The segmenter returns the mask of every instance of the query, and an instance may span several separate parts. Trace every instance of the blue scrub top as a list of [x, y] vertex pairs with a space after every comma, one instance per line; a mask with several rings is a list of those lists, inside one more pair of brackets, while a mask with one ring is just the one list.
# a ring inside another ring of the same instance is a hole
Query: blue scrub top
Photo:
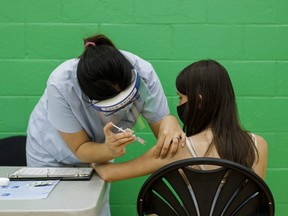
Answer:
[[150, 63], [131, 53], [125, 51], [121, 51], [132, 64], [136, 71], [140, 74], [141, 82], [139, 92], [140, 97], [136, 100], [126, 109], [121, 110], [110, 116], [105, 116], [103, 112], [99, 112], [92, 108], [83, 98], [82, 93], [77, 78], [77, 67], [79, 59], [73, 59], [66, 61], [57, 67], [51, 74], [48, 80], [46, 89], [43, 95], [31, 114], [28, 126], [27, 135], [27, 162], [28, 166], [52, 166], [81, 165], [81, 163], [70, 150], [59, 135], [58, 130], [67, 133], [74, 133], [84, 129], [91, 138], [91, 140], [100, 143], [104, 143], [105, 139], [103, 128], [110, 121], [122, 128], [132, 128], [135, 124], [140, 114], [146, 119], [148, 123], [153, 123], [161, 120], [169, 114], [169, 107], [165, 95], [158, 77]]

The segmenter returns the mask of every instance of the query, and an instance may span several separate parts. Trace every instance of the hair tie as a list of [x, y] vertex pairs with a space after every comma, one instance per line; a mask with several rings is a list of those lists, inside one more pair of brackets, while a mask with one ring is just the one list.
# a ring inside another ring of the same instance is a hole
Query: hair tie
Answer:
[[89, 46], [95, 47], [97, 45], [93, 42], [86, 42], [84, 46], [85, 46], [85, 48]]

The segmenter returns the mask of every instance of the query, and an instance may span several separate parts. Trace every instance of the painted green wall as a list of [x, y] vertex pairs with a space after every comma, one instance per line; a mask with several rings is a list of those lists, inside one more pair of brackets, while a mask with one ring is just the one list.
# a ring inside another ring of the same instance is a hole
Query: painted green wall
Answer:
[[[174, 80], [180, 69], [195, 60], [206, 58], [216, 59], [228, 69], [236, 92], [240, 118], [245, 128], [263, 136], [269, 142], [269, 157], [267, 181], [274, 195], [276, 203], [276, 215], [281, 216], [288, 215], [287, 185], [288, 171], [288, 126], [288, 89], [287, 85], [288, 77], [288, 0], [156, 0], [80, 0], [0, 0], [0, 137], [18, 134], [25, 134], [29, 115], [44, 89], [47, 77], [56, 66], [64, 60], [78, 56], [83, 51], [82, 38], [95, 33], [106, 33], [119, 48], [133, 52], [150, 61], [154, 66], [161, 80], [173, 114], [176, 114], [177, 97], [175, 93]], [[146, 177], [113, 183], [111, 194], [112, 216], [136, 215], [135, 201], [140, 187]], [[117, 161], [127, 160], [139, 155], [156, 142], [143, 120], [139, 120], [135, 129], [149, 144], [144, 147], [136, 143], [127, 148], [127, 155]]]

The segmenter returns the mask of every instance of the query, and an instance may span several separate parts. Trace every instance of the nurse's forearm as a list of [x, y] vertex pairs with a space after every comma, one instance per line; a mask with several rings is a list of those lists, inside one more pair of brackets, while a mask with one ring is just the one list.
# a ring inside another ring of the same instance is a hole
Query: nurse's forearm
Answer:
[[105, 144], [98, 143], [92, 142], [85, 142], [87, 143], [83, 143], [75, 152], [73, 152], [77, 158], [81, 161], [88, 163], [99, 163], [106, 162], [110, 160], [114, 159], [114, 157], [111, 153], [107, 148]]
[[114, 134], [109, 129], [113, 126], [109, 123], [104, 127], [105, 139], [105, 143], [101, 143], [91, 142], [90, 138], [84, 130], [74, 133], [68, 133], [60, 132], [60, 134], [66, 144], [76, 157], [80, 160], [87, 163], [94, 163], [105, 162], [120, 156], [124, 155], [126, 152], [125, 147], [136, 140], [136, 139], [132, 132], [123, 132]]
[[59, 131], [59, 133], [66, 144], [72, 152], [79, 160], [87, 163], [98, 162], [105, 162], [110, 160], [113, 159], [113, 156], [110, 150], [109, 152], [105, 144], [92, 142], [91, 143], [90, 138], [84, 130], [80, 131], [75, 133], [66, 133]]

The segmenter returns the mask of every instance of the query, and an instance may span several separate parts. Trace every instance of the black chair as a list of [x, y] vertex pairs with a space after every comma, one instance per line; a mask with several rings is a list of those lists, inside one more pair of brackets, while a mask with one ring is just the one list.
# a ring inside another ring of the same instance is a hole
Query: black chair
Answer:
[[0, 140], [0, 166], [25, 166], [27, 165], [26, 160], [26, 136], [10, 136], [12, 137], [8, 137], [1, 139]]
[[[182, 160], [166, 165], [151, 175], [144, 183], [138, 195], [137, 206], [138, 215], [155, 214], [162, 216], [213, 216], [237, 216], [264, 215], [274, 216], [274, 201], [272, 193], [266, 184], [259, 176], [249, 169], [237, 163], [223, 159], [213, 158], [192, 158]], [[201, 164], [217, 166], [212, 170], [202, 170], [195, 168]]]

